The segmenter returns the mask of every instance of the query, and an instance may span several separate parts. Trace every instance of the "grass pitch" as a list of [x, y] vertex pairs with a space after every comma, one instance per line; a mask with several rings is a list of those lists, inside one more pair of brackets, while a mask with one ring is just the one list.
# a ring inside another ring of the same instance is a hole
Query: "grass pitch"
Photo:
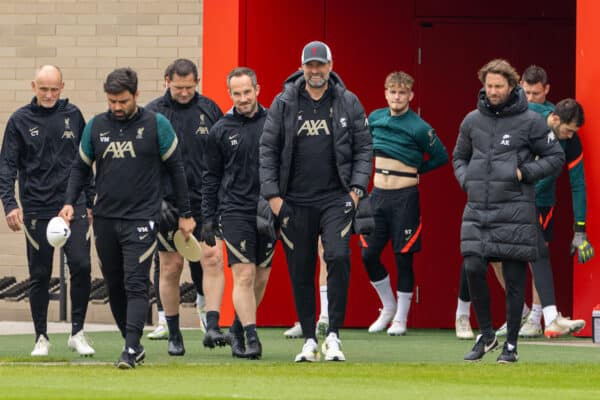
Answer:
[[346, 330], [342, 331], [343, 349], [348, 361], [343, 363], [294, 364], [293, 359], [302, 346], [302, 340], [285, 339], [282, 335], [284, 329], [260, 328], [259, 333], [263, 346], [263, 358], [259, 361], [233, 359], [228, 347], [209, 350], [202, 347], [202, 335], [198, 330], [184, 331], [187, 354], [183, 357], [169, 357], [166, 352], [166, 341], [143, 341], [147, 354], [147, 363], [133, 370], [121, 371], [112, 366], [122, 349], [122, 340], [117, 333], [90, 333], [97, 353], [93, 358], [80, 358], [66, 348], [66, 334], [51, 335], [51, 357], [40, 359], [27, 356], [33, 347], [33, 335], [0, 336], [0, 399], [299, 399], [462, 399], [599, 399], [600, 393], [600, 346], [592, 346], [589, 339], [568, 338], [550, 341], [544, 339], [519, 342], [520, 361], [514, 365], [496, 365], [497, 352], [487, 355], [481, 363], [467, 364], [461, 360], [474, 342], [456, 340], [452, 330], [410, 330], [405, 337], [389, 337], [384, 334], [369, 334], [364, 330]]

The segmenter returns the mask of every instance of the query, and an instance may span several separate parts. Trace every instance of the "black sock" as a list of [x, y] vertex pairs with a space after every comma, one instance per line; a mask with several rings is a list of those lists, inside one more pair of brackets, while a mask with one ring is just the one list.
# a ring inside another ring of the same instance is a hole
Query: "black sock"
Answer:
[[247, 339], [257, 338], [256, 324], [250, 324], [246, 326], [245, 325], [244, 329], [246, 336]]
[[208, 311], [207, 314], [207, 329], [210, 330], [218, 330], [219, 328], [219, 312], [217, 311]]
[[165, 316], [166, 321], [169, 329], [169, 336], [172, 337], [180, 333], [179, 320], [179, 314], [175, 314], [177, 315], [169, 316]]
[[235, 317], [229, 330], [235, 335], [238, 336], [242, 336], [244, 332], [244, 329], [241, 323], [237, 314], [236, 312]]

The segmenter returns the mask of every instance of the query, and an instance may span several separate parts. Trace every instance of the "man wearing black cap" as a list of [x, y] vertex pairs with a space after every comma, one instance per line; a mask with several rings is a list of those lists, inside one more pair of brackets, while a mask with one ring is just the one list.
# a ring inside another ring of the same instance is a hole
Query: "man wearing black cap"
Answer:
[[328, 272], [329, 329], [322, 350], [327, 361], [345, 361], [338, 332], [344, 321], [350, 270], [349, 238], [352, 231], [352, 221], [358, 201], [366, 189], [370, 178], [372, 157], [371, 137], [366, 121], [364, 109], [355, 95], [346, 89], [338, 75], [333, 72], [331, 51], [325, 43], [316, 41], [307, 44], [302, 51], [302, 70], [294, 73], [285, 82], [283, 91], [274, 99], [266, 120], [260, 145], [260, 168], [261, 194], [267, 199], [279, 223], [293, 289], [296, 309], [306, 340], [301, 352], [295, 358], [296, 362], [317, 361], [319, 357], [315, 328], [315, 274], [318, 236], [321, 235]]

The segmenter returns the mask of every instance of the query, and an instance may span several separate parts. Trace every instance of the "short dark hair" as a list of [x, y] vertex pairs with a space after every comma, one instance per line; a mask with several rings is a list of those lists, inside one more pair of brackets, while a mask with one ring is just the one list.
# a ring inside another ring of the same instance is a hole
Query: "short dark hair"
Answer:
[[255, 72], [253, 69], [246, 67], [238, 67], [234, 69], [227, 75], [227, 86], [229, 90], [230, 88], [230, 82], [231, 78], [235, 77], [239, 77], [245, 75], [250, 77], [252, 85], [255, 89], [257, 86], [257, 77]]
[[566, 98], [558, 102], [556, 105], [553, 113], [559, 117], [561, 123], [568, 124], [574, 122], [578, 128], [584, 124], [584, 112], [582, 106], [575, 100], [570, 98]]
[[189, 74], [193, 74], [194, 80], [197, 81], [198, 79], [198, 71], [197, 67], [191, 60], [187, 59], [177, 59], [171, 64], [167, 68], [165, 72], [165, 76], [172, 80], [175, 74], [181, 77], [189, 76]]
[[503, 59], [494, 59], [482, 67], [478, 72], [478, 76], [482, 84], [486, 85], [485, 84], [486, 77], [488, 73], [500, 74], [506, 78], [510, 87], [515, 87], [519, 84], [519, 75], [509, 62]]
[[546, 71], [541, 67], [536, 65], [532, 65], [527, 67], [523, 73], [522, 78], [523, 81], [530, 85], [534, 85], [540, 82], [544, 87], [548, 82], [548, 77]]
[[127, 91], [134, 95], [137, 91], [138, 83], [137, 73], [132, 69], [128, 67], [124, 68], [117, 68], [108, 75], [104, 84], [104, 91], [109, 94], [118, 94]]

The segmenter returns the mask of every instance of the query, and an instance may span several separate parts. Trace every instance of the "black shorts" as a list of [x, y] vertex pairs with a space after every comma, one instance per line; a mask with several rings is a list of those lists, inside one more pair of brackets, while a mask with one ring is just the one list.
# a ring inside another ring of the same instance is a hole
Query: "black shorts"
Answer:
[[553, 223], [554, 221], [553, 216], [554, 206], [549, 207], [537, 207], [538, 220], [540, 227], [542, 231], [545, 242], [550, 242], [553, 238]]
[[228, 265], [241, 263], [246, 264], [254, 264], [258, 267], [266, 268], [271, 266], [274, 251], [275, 243], [265, 236], [259, 234], [257, 230], [255, 217], [236, 216], [231, 215], [220, 217], [220, 225], [224, 242], [226, 246], [228, 258]]
[[421, 224], [418, 188], [415, 186], [396, 190], [385, 190], [373, 188], [370, 199], [375, 221], [375, 231], [365, 237], [366, 245], [371, 248], [383, 250], [387, 241], [391, 239], [394, 253], [411, 253], [421, 251]]
[[[157, 243], [157, 248], [159, 252], [177, 252], [173, 240], [174, 235], [177, 231], [179, 229], [178, 225], [169, 226], [159, 225], [159, 231], [157, 235], [158, 245]], [[202, 218], [198, 215], [194, 215], [194, 219], [196, 223], [196, 227], [193, 233], [196, 239], [200, 240], [200, 235], [202, 224]]]

